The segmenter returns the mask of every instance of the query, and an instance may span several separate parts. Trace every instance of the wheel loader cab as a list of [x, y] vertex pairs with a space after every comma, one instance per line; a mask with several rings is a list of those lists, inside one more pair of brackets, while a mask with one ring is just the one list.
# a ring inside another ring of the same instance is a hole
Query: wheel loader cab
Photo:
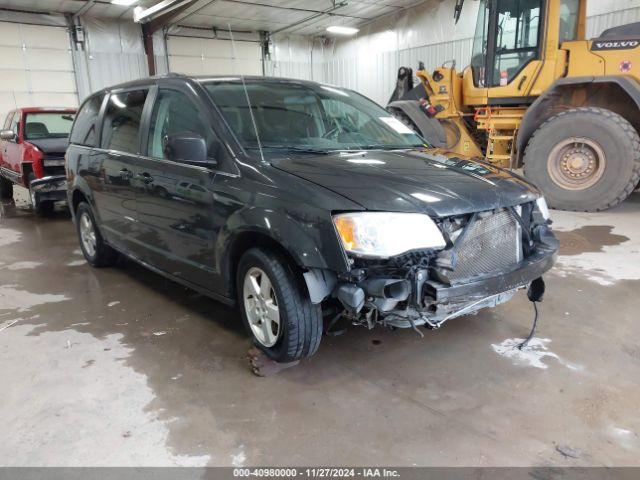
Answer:
[[[524, 176], [544, 192], [551, 207], [570, 210], [597, 211], [613, 207], [627, 198], [640, 182], [640, 78], [638, 71], [640, 48], [640, 24], [632, 24], [608, 30], [592, 41], [585, 38], [587, 0], [480, 0], [471, 65], [460, 74], [444, 65], [433, 72], [417, 71], [428, 98], [421, 101], [424, 113], [439, 120], [446, 132], [447, 144], [441, 149], [457, 156], [484, 157], [489, 164], [505, 168], [523, 168]], [[459, 17], [464, 1], [457, 0], [454, 18]]]
[[513, 80], [517, 74], [533, 60], [539, 59], [540, 29], [543, 0], [500, 0], [494, 2], [483, 0], [480, 5], [474, 40], [473, 59], [471, 65], [473, 71], [474, 83], [476, 87], [486, 87], [505, 86]]
[[464, 101], [465, 105], [529, 104], [560, 76], [565, 75], [566, 53], [558, 48], [562, 42], [584, 38], [584, 21], [586, 0], [480, 0], [470, 67], [463, 73], [464, 89]]

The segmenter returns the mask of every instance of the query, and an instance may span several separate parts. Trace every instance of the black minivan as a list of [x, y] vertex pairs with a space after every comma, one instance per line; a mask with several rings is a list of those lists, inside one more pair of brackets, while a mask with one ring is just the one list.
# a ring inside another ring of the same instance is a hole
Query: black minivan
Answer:
[[323, 315], [331, 315], [330, 326], [339, 321], [366, 326], [438, 328], [447, 320], [505, 302], [553, 266], [558, 244], [549, 227], [549, 213], [543, 196], [522, 178], [484, 163], [430, 153], [423, 139], [375, 103], [353, 91], [312, 82], [256, 77], [222, 77], [194, 78], [172, 75], [135, 81], [95, 93], [84, 102], [74, 124], [67, 153], [68, 195], [83, 254], [94, 267], [112, 265], [120, 253], [163, 275], [221, 301], [240, 305], [243, 320], [257, 345], [276, 361], [290, 361], [315, 354], [323, 332]]

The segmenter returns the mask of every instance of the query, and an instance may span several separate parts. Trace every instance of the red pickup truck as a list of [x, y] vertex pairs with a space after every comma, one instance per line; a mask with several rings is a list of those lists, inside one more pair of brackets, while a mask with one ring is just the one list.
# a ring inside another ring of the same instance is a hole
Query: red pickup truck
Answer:
[[66, 179], [64, 157], [68, 143], [68, 137], [75, 117], [76, 109], [72, 108], [18, 108], [8, 113], [0, 132], [0, 197], [5, 200], [12, 198], [14, 184], [29, 188], [31, 201], [35, 211], [40, 214], [47, 214], [53, 210], [54, 202], [66, 200]]

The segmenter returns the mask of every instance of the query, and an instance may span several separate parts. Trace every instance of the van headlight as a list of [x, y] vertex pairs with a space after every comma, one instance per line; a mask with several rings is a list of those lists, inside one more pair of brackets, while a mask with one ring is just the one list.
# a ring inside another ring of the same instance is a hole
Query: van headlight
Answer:
[[348, 252], [358, 256], [380, 258], [388, 258], [418, 249], [441, 249], [445, 247], [446, 243], [438, 227], [428, 215], [414, 213], [366, 212], [355, 212], [335, 215], [333, 221], [344, 248]]
[[542, 196], [536, 200], [536, 204], [537, 208], [542, 216], [544, 220], [549, 220], [550, 216], [549, 209], [546, 201], [544, 197]]

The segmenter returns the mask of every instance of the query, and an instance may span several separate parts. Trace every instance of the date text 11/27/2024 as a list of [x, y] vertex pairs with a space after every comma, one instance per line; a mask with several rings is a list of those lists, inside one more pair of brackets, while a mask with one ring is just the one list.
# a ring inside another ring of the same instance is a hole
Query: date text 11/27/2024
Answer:
[[233, 469], [233, 477], [237, 478], [242, 477], [273, 478], [341, 478], [399, 478], [400, 474], [396, 469], [382, 468], [352, 468], [318, 467], [316, 468], [237, 468]]

